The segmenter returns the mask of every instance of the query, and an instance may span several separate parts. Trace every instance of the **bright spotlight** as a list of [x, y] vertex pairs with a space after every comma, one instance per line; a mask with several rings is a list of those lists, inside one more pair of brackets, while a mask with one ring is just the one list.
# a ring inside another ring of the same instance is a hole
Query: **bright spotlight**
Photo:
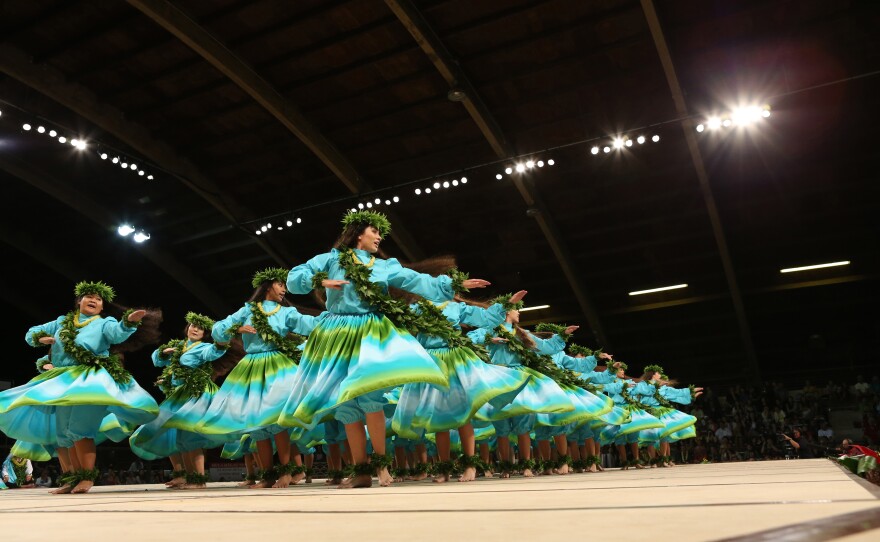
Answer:
[[505, 173], [509, 175], [510, 173], [511, 175], [513, 171], [512, 168], [508, 167], [505, 169]]
[[647, 139], [643, 136], [638, 136], [637, 140], [636, 141], [640, 144], [644, 144], [646, 140]]
[[537, 162], [537, 166], [540, 168], [544, 167], [545, 164], [544, 163], [542, 160], [540, 160]]
[[271, 223], [267, 223], [266, 226], [271, 229], [272, 228], [272, 224]]
[[374, 203], [378, 205], [379, 204], [381, 204], [381, 198], [376, 198], [374, 201]]
[[385, 204], [388, 205], [392, 204], [391, 203], [391, 201], [389, 200], [385, 200]]
[[154, 176], [153, 178], [153, 175], [148, 175], [147, 178], [149, 180], [153, 180]]
[[431, 188], [426, 188], [424, 192], [426, 193], [424, 194], [430, 194], [431, 192]]
[[603, 152], [605, 153], [609, 153], [611, 150], [611, 148], [607, 146], [603, 147]]
[[625, 142], [625, 146], [627, 147], [631, 147], [633, 143], [632, 144], [632, 140], [628, 139]]
[[57, 132], [54, 130], [50, 130], [49, 132], [49, 136], [54, 138], [55, 137], [57, 136]]
[[144, 170], [139, 170], [138, 173], [139, 176], [144, 176], [145, 173]]
[[458, 186], [459, 183], [458, 180], [454, 180], [451, 182], [452, 186]]
[[124, 162], [122, 163], [121, 164], [121, 168], [126, 169], [128, 168], [128, 164]]
[[414, 191], [414, 192], [416, 195], [420, 195], [421, 193], [421, 189], [417, 188]]
[[119, 163], [119, 159], [118, 157], [114, 157], [112, 160], [112, 163], [117, 164], [115, 163]]
[[732, 123], [730, 119], [724, 119], [721, 124], [722, 124], [723, 127], [727, 127], [731, 126]]
[[444, 181], [442, 185], [444, 189], [445, 188], [449, 188], [450, 187], [450, 183], [448, 181]]
[[624, 145], [624, 141], [620, 138], [615, 138], [613, 141], [613, 146], [615, 149], [619, 149], [623, 147]]
[[721, 120], [717, 117], [711, 117], [707, 119], [707, 126], [709, 130], [716, 130], [720, 128], [722, 123], [721, 124]]
[[526, 162], [526, 167], [532, 169], [535, 165], [534, 161], [530, 160]]
[[85, 150], [87, 146], [86, 142], [82, 140], [81, 140], [77, 142], [76, 148], [79, 150]]
[[460, 182], [462, 183], [460, 184], [467, 184], [468, 180], [466, 177], [462, 177]]
[[515, 170], [519, 173], [520, 173], [524, 172], [526, 168], [525, 167], [522, 163], [516, 165]]
[[59, 136], [58, 139], [59, 143], [61, 143], [63, 144], [67, 142], [67, 138], [64, 136]]
[[360, 209], [364, 209], [364, 204], [362, 203], [358, 203], [358, 208]]
[[656, 135], [652, 136], [652, 141], [655, 142], [655, 143], [660, 141], [660, 137], [659, 135]]
[[595, 146], [591, 148], [591, 154], [596, 155], [599, 153], [599, 147], [595, 147]]
[[22, 125], [23, 130], [27, 131], [31, 130], [31, 125], [27, 123], [26, 123]]
[[696, 131], [699, 132], [703, 132], [705, 128], [703, 124], [698, 124], [696, 127]]
[[396, 203], [399, 202], [399, 198], [398, 196], [394, 196], [392, 199], [392, 201]]
[[137, 170], [137, 167], [139, 167], [135, 164], [131, 164], [130, 167], [130, 169], [135, 170]]
[[102, 153], [101, 152], [100, 157], [102, 160], [106, 160], [108, 156], [106, 153]]
[[255, 231], [256, 236], [257, 235], [261, 235], [262, 231], [261, 233], [261, 229], [260, 231], [259, 229]]
[[291, 220], [287, 220], [286, 222], [286, 226], [289, 227], [290, 227], [294, 224], [293, 223]]
[[438, 182], [436, 182], [433, 184], [433, 188], [435, 189], [439, 189], [441, 186], [442, 185]]
[[761, 113], [761, 116], [764, 118], [768, 118], [770, 115], [770, 110], [768, 109], [763, 109]]
[[555, 165], [555, 161], [552, 159], [551, 159], [547, 161], [547, 164], [551, 166]]
[[117, 232], [120, 236], [125, 237], [129, 235], [134, 232], [135, 232], [135, 228], [128, 224], [124, 224], [117, 227]]
[[37, 129], [38, 132], [42, 134], [43, 132], [44, 134], [46, 130], [45, 129], [43, 126], [39, 126]]
[[150, 239], [150, 234], [143, 232], [138, 232], [134, 234], [133, 239], [136, 243], [142, 243]]
[[367, 208], [372, 208], [373, 206], [372, 202], [367, 202], [366, 205]]

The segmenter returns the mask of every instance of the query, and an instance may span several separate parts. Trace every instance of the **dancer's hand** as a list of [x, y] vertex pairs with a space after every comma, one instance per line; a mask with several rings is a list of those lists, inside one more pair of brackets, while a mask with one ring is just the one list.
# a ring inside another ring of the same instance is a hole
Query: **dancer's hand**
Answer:
[[249, 325], [243, 325], [237, 329], [237, 332], [242, 334], [246, 333], [251, 334], [256, 334], [257, 332], [255, 328]]
[[55, 341], [54, 337], [42, 337], [37, 341], [41, 344], [47, 345], [51, 345], [55, 343]]
[[343, 285], [349, 284], [349, 281], [341, 280], [327, 279], [323, 279], [321, 285], [326, 289], [330, 289], [341, 290]]
[[490, 341], [497, 344], [501, 343], [505, 343], [509, 341], [508, 340], [504, 338], [498, 337], [493, 337]]
[[484, 288], [489, 285], [491, 285], [491, 283], [485, 280], [479, 279], [469, 279], [462, 282], [462, 286], [467, 289], [480, 288]]
[[51, 363], [47, 363], [42, 366], [42, 368], [46, 371], [54, 369], [54, 365]]
[[163, 350], [162, 353], [166, 355], [171, 354], [173, 351], [174, 353], [174, 348], [170, 348], [170, 347]]
[[598, 355], [598, 359], [611, 360], [613, 357], [613, 355], [606, 353], [603, 352]]
[[570, 335], [574, 333], [578, 328], [579, 330], [579, 326], [575, 325], [573, 325], [565, 328], [564, 332], [565, 334]]
[[142, 320], [146, 314], [146, 310], [137, 310], [129, 314], [127, 318], [128, 322], [138, 322]]
[[615, 362], [611, 365], [616, 369], [619, 369], [620, 367], [621, 362]]
[[511, 303], [517, 303], [523, 299], [527, 293], [528, 292], [524, 290], [520, 290], [512, 295], [509, 299], [510, 304]]

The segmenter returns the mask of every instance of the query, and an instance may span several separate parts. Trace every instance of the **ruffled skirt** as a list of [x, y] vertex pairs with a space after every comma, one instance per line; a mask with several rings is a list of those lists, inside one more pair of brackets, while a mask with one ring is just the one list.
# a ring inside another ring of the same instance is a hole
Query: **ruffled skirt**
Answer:
[[568, 395], [554, 380], [538, 372], [523, 366], [519, 366], [511, 368], [531, 376], [525, 387], [520, 391], [512, 401], [500, 408], [496, 408], [490, 403], [485, 404], [478, 412], [476, 416], [477, 420], [492, 421], [501, 420], [517, 416], [526, 416], [534, 414], [561, 414], [575, 411], [575, 407]]
[[35, 445], [58, 447], [71, 447], [76, 440], [91, 438], [98, 442], [107, 438], [117, 441], [124, 439], [140, 425], [150, 422], [158, 415], [158, 404], [132, 377], [127, 384], [118, 384], [104, 368], [97, 368], [77, 365], [56, 368], [39, 375], [27, 383], [0, 393], [0, 429], [11, 438]]
[[159, 416], [149, 423], [138, 428], [129, 439], [130, 447], [135, 454], [146, 460], [153, 460], [166, 457], [176, 453], [185, 452], [205, 448], [212, 448], [223, 444], [224, 438], [207, 435], [177, 428], [171, 422], [177, 412], [184, 408], [190, 409], [191, 415], [200, 411], [203, 415], [208, 409], [214, 396], [219, 389], [212, 382], [201, 396], [195, 398], [186, 393], [180, 388], [171, 394], [159, 407]]
[[511, 403], [532, 377], [527, 373], [485, 363], [469, 348], [442, 348], [427, 350], [449, 379], [449, 390], [443, 390], [425, 383], [408, 384], [403, 387], [392, 421], [392, 428], [396, 434], [406, 438], [418, 438], [423, 434], [456, 429], [467, 423], [483, 405], [489, 403], [497, 410]]
[[324, 314], [310, 335], [300, 363], [300, 368], [289, 390], [289, 395], [278, 422], [285, 426], [311, 428], [321, 422], [334, 417], [334, 413], [341, 406], [364, 395], [411, 383], [423, 382], [444, 388], [448, 387], [448, 380], [436, 363], [418, 342], [408, 333], [399, 329], [384, 315], [371, 313], [359, 315]]

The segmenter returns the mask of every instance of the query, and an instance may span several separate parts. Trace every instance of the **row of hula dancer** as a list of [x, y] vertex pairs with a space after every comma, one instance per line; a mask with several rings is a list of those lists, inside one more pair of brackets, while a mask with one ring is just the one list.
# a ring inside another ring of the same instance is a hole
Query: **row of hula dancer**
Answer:
[[[469, 290], [490, 285], [457, 270], [452, 258], [438, 258], [405, 266], [394, 259], [377, 258], [380, 242], [392, 229], [384, 214], [364, 211], [345, 214], [342, 232], [333, 249], [291, 269], [266, 269], [253, 276], [253, 294], [239, 311], [218, 322], [192, 312], [186, 315], [185, 338], [168, 342], [153, 352], [153, 364], [164, 369], [157, 383], [167, 396], [160, 406], [123, 367], [123, 354], [158, 341], [161, 313], [154, 309], [125, 309], [120, 318], [100, 316], [116, 293], [102, 282], [77, 284], [74, 311], [28, 331], [25, 338], [31, 346], [50, 346], [49, 354], [37, 361], [38, 376], [23, 385], [0, 393], [0, 429], [15, 440], [14, 455], [44, 461], [56, 454], [65, 474], [57, 493], [86, 493], [97, 479], [96, 444], [128, 438], [134, 452], [144, 459], [170, 458], [175, 471], [169, 487], [205, 488], [204, 449], [223, 446], [223, 457], [246, 459], [250, 487], [286, 487], [307, 477], [314, 445], [327, 446], [330, 480], [341, 488], [370, 487], [375, 476], [383, 487], [408, 474], [416, 480], [427, 476], [426, 444], [434, 448], [434, 482], [445, 482], [458, 470], [462, 482], [474, 480], [478, 469], [500, 475], [597, 471], [600, 445], [616, 444], [623, 466], [641, 466], [638, 447], [647, 444], [653, 465], [670, 465], [669, 443], [694, 436], [694, 417], [674, 409], [670, 403], [690, 404], [701, 388], [676, 388], [657, 365], [648, 366], [639, 380], [628, 379], [625, 365], [605, 353], [566, 343], [578, 326], [539, 325], [533, 334], [518, 326], [524, 290], [483, 304], [463, 297]], [[315, 289], [325, 294], [326, 311], [317, 317], [302, 314], [285, 300], [286, 293], [307, 294]], [[489, 442], [496, 447], [498, 463], [490, 468]], [[392, 452], [399, 469], [392, 477]], [[228, 372], [220, 388], [213, 381]]]

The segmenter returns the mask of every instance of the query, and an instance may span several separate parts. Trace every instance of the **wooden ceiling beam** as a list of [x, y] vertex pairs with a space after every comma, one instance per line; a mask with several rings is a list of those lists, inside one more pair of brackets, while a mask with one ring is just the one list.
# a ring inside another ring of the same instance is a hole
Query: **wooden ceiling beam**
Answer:
[[[168, 0], [128, 0], [128, 3], [168, 31], [193, 50], [248, 94], [314, 153], [353, 194], [372, 191], [371, 187], [348, 159], [302, 113], [297, 106], [290, 102], [251, 67], [231, 51], [218, 39]], [[396, 223], [394, 241], [410, 260], [423, 259], [423, 253], [413, 238], [406, 230], [391, 210], [384, 210], [391, 220]]]
[[696, 173], [701, 194], [706, 207], [715, 240], [738, 324], [740, 335], [746, 358], [746, 365], [753, 379], [757, 381], [761, 381], [761, 374], [748, 320], [722, 223], [703, 158], [698, 145], [694, 123], [687, 106], [684, 93], [676, 72], [674, 63], [653, 0], [640, 0], [647, 23], [654, 41], [655, 47], [664, 70], [678, 117], [684, 119], [681, 124], [693, 166]]
[[[120, 222], [120, 217], [116, 216], [108, 209], [90, 198], [70, 184], [54, 178], [51, 174], [32, 164], [25, 164], [10, 157], [0, 157], [0, 168], [39, 189], [110, 232], [114, 231]], [[142, 253], [158, 267], [189, 291], [215, 314], [225, 314], [230, 305], [218, 297], [212, 288], [201, 279], [200, 275], [178, 260], [171, 254], [153, 243], [135, 245], [136, 249]]]
[[[98, 100], [93, 93], [81, 85], [67, 81], [63, 73], [47, 64], [33, 64], [26, 53], [8, 45], [0, 45], [0, 71], [48, 97], [114, 136], [166, 171], [206, 201], [232, 224], [238, 225], [245, 212], [233, 198], [221, 198], [223, 191], [194, 165], [165, 143], [154, 139], [144, 127], [126, 120], [123, 112]], [[281, 266], [289, 265], [295, 260], [282, 250], [277, 249], [265, 240], [259, 238], [256, 242]]]
[[[491, 113], [452, 54], [446, 49], [445, 45], [416, 7], [408, 0], [385, 0], [386, 4], [409, 32], [450, 87], [463, 93], [463, 105], [496, 155], [501, 158], [511, 158], [517, 154]], [[563, 240], [550, 212], [530, 181], [520, 176], [513, 176], [513, 182], [529, 209], [527, 214], [535, 219], [554, 254], [586, 318], [597, 341], [606, 347], [612, 348], [586, 288], [573, 262], [569, 248]]]

